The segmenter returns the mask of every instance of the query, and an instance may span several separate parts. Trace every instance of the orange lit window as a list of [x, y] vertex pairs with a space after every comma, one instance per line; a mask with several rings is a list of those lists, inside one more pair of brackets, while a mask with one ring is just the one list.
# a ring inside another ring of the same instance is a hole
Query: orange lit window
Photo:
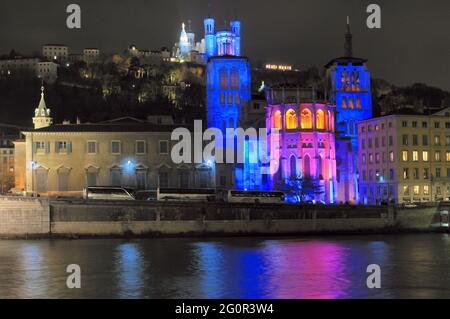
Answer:
[[295, 129], [298, 127], [297, 122], [297, 116], [296, 112], [292, 109], [289, 109], [286, 113], [286, 125], [287, 129]]
[[319, 129], [325, 129], [325, 116], [323, 111], [322, 110], [318, 110], [316, 113], [316, 128]]
[[342, 109], [346, 109], [347, 107], [347, 102], [346, 98], [343, 98], [342, 101]]
[[356, 103], [356, 109], [361, 109], [361, 99], [359, 98], [357, 98]]
[[349, 107], [350, 109], [354, 109], [354, 103], [353, 98], [350, 98], [349, 101]]
[[301, 114], [301, 128], [304, 129], [311, 129], [313, 128], [312, 121], [312, 114], [310, 110], [308, 109], [304, 109]]
[[276, 111], [273, 116], [273, 128], [280, 129], [281, 131], [282, 127], [282, 118], [281, 113], [280, 111]]

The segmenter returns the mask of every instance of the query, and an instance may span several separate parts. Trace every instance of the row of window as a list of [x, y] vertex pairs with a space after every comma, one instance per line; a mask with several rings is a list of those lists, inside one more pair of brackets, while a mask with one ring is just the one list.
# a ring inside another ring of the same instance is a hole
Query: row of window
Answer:
[[[402, 142], [403, 146], [408, 146], [409, 144], [409, 135], [405, 134], [403, 135], [402, 136]], [[412, 146], [419, 146], [419, 139], [418, 135], [412, 135]], [[435, 135], [434, 138], [434, 145], [437, 146], [441, 146], [441, 136], [439, 135]], [[428, 136], [429, 135], [423, 135], [422, 138], [422, 146], [427, 146], [429, 145]], [[446, 136], [445, 139], [445, 144], [446, 146], [450, 146], [450, 136]]]
[[[124, 186], [122, 185], [134, 186], [138, 189], [147, 189], [149, 185], [149, 176], [147, 170], [136, 170], [134, 174], [124, 174], [121, 169], [111, 169], [109, 175], [109, 182], [111, 186]], [[191, 184], [191, 173], [187, 170], [179, 170], [177, 173], [176, 182], [170, 180], [170, 175], [169, 171], [162, 170], [158, 172], [158, 187], [165, 188], [169, 187], [171, 184], [175, 184], [181, 188], [189, 188]], [[48, 171], [44, 169], [40, 169], [35, 172], [37, 192], [44, 193], [48, 191]], [[70, 172], [66, 171], [59, 171], [57, 174], [57, 191], [64, 192], [69, 191]], [[203, 188], [207, 188], [210, 184], [210, 173], [207, 171], [200, 171], [195, 179], [197, 180], [198, 187]], [[86, 171], [86, 186], [97, 186], [99, 177], [98, 172]]]
[[343, 97], [342, 100], [342, 109], [362, 109], [361, 103], [361, 99], [359, 97], [355, 99], [352, 97], [347, 98]]
[[231, 105], [235, 104], [236, 105], [240, 105], [241, 103], [241, 97], [239, 93], [235, 93], [234, 95], [230, 92], [227, 94], [223, 92], [220, 95], [220, 103], [221, 105], [225, 105], [226, 104]]
[[[380, 153], [374, 153], [376, 154], [369, 153], [367, 158], [366, 154], [362, 154], [361, 157], [362, 164], [366, 164], [367, 162], [370, 164], [376, 163], [380, 163]], [[442, 162], [441, 152], [439, 151], [434, 151], [434, 162]], [[412, 156], [411, 158], [413, 162], [419, 162], [419, 151], [411, 151]], [[402, 162], [408, 162], [410, 158], [409, 156], [410, 152], [408, 151], [402, 151]], [[429, 151], [422, 151], [421, 153], [423, 162], [429, 162]], [[389, 162], [393, 163], [395, 160], [393, 150], [389, 154]], [[445, 161], [450, 163], [450, 151], [445, 151]], [[386, 153], [383, 151], [381, 161], [386, 164]]]
[[[418, 195], [422, 194], [423, 195], [430, 195], [430, 191], [431, 187], [428, 185], [423, 185], [422, 187], [419, 185], [412, 185], [412, 194], [417, 196]], [[411, 193], [410, 188], [411, 190], [411, 187], [408, 185], [404, 185], [403, 188], [403, 196], [409, 196]], [[442, 195], [442, 188], [439, 186], [437, 186], [436, 189], [436, 195]], [[421, 194], [421, 190], [422, 188], [422, 192]]]
[[[363, 125], [361, 125], [360, 130], [362, 133], [367, 131], [370, 132], [373, 130], [377, 131], [386, 129], [385, 128], [385, 123], [380, 123], [382, 124], [374, 124], [376, 125], [368, 124], [367, 126]], [[421, 127], [424, 128], [428, 128], [428, 122], [426, 121], [422, 121], [419, 127], [419, 122], [417, 121], [412, 121], [411, 123], [411, 127], [413, 128], [417, 128]], [[436, 121], [435, 123], [434, 121], [434, 128], [436, 129], [440, 129], [441, 127], [441, 122]], [[405, 128], [409, 127], [410, 123], [407, 121], [402, 121], [402, 127]], [[449, 129], [450, 127], [450, 122], [445, 122], [445, 128]], [[392, 122], [388, 123], [389, 128], [392, 128], [393, 126]]]
[[[371, 148], [375, 147], [376, 148], [380, 147], [380, 140], [379, 136], [374, 138], [367, 138], [367, 148]], [[405, 134], [402, 137], [402, 146], [409, 146], [410, 142], [409, 135]], [[412, 140], [411, 146], [419, 146], [419, 135], [412, 135]], [[434, 146], [441, 146], [441, 135], [434, 135]], [[422, 135], [422, 146], [429, 146], [429, 142], [428, 135]], [[393, 136], [389, 135], [388, 138], [388, 145], [393, 147], [394, 140]], [[381, 140], [381, 146], [384, 147], [386, 146], [386, 137], [382, 135]], [[450, 136], [445, 136], [445, 145], [450, 147]], [[366, 139], [362, 138], [361, 141], [361, 148], [364, 149], [366, 148]]]
[[[402, 161], [404, 162], [408, 162], [410, 157], [409, 156], [410, 152], [408, 151], [402, 151]], [[419, 160], [419, 151], [412, 151], [412, 156], [411, 158], [413, 162], [418, 162]], [[437, 162], [441, 162], [441, 152], [439, 151], [435, 151], [434, 154], [434, 161]], [[429, 152], [427, 151], [422, 151], [422, 161], [427, 162], [429, 161]], [[445, 160], [446, 162], [450, 162], [450, 151], [446, 151], [445, 154]]]
[[[386, 170], [382, 170], [380, 173], [380, 170], [370, 170], [367, 172], [366, 170], [362, 170], [362, 181], [376, 181], [378, 182], [386, 180], [395, 180], [395, 173], [394, 169], [390, 169], [388, 177], [386, 174]], [[430, 179], [430, 168], [424, 168], [421, 170], [418, 168], [414, 168], [410, 170], [409, 168], [403, 168], [402, 178], [405, 180], [411, 179], [411, 172], [412, 174], [412, 179], [417, 180], [422, 179], [426, 180]], [[433, 178], [443, 178], [443, 172], [442, 168], [436, 168], [434, 174]], [[450, 178], [450, 168], [447, 168], [447, 178]]]
[[[68, 141], [56, 141], [54, 144], [54, 149], [56, 153], [60, 153], [65, 154], [72, 152], [72, 142]], [[40, 141], [36, 141], [33, 146], [35, 153], [50, 153], [50, 142]], [[147, 142], [143, 140], [136, 140], [135, 143], [135, 154], [147, 154]], [[118, 140], [112, 140], [110, 143], [110, 153], [113, 154], [118, 155], [122, 153], [122, 142]], [[97, 141], [86, 141], [86, 154], [97, 154], [99, 150], [99, 146]], [[169, 154], [169, 141], [161, 140], [159, 143], [159, 154]]]

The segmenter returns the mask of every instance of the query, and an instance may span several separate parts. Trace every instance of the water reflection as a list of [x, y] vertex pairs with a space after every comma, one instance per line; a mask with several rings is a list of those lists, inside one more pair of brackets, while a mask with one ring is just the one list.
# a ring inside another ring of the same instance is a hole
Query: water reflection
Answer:
[[[423, 235], [357, 236], [341, 237], [275, 239], [252, 238], [186, 239], [99, 240], [0, 241], [0, 297], [5, 298], [214, 298], [389, 298], [450, 298], [450, 239], [448, 235], [427, 234]], [[82, 289], [69, 290], [66, 286], [66, 266], [73, 263], [80, 264], [82, 271]], [[366, 287], [367, 269], [368, 264], [379, 264], [382, 270], [382, 289], [371, 290]]]
[[115, 270], [118, 282], [118, 298], [142, 298], [143, 290], [145, 286], [144, 270], [145, 263], [142, 256], [140, 245], [133, 243], [125, 243], [117, 246], [115, 257]]

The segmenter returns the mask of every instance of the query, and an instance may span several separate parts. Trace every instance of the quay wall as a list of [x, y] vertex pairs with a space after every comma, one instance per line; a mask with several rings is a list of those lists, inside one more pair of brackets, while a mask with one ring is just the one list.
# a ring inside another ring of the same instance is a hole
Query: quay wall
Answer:
[[393, 227], [395, 223], [387, 208], [379, 207], [366, 207], [356, 210], [350, 208], [346, 206], [280, 205], [231, 204], [219, 203], [154, 203], [143, 205], [100, 203], [93, 204], [75, 203], [68, 205], [64, 203], [53, 203], [51, 207], [51, 233], [57, 235], [75, 235], [86, 236], [109, 235], [221, 235], [296, 234], [319, 233], [374, 232]]
[[25, 237], [46, 234], [50, 233], [50, 214], [49, 201], [44, 199], [17, 197], [4, 197], [0, 196], [0, 237], [16, 237], [14, 236]]
[[46, 237], [51, 236], [59, 237], [132, 236], [249, 235], [290, 235], [330, 233], [334, 234], [355, 233], [376, 233], [396, 231], [434, 231], [439, 224], [439, 210], [450, 208], [439, 208], [435, 206], [415, 208], [401, 208], [381, 206], [356, 206], [336, 205], [332, 206], [314, 205], [280, 205], [252, 204], [202, 203], [158, 202], [111, 202], [103, 201], [87, 202], [79, 199], [49, 200], [38, 198], [0, 197], [0, 238]]

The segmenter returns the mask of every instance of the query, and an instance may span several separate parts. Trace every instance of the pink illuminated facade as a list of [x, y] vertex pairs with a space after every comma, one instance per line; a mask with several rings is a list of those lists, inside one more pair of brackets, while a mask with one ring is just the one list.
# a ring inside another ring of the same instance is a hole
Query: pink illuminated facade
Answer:
[[275, 185], [292, 177], [309, 178], [315, 181], [322, 186], [322, 194], [315, 194], [309, 199], [329, 203], [336, 203], [336, 179], [335, 120], [335, 106], [322, 102], [315, 101], [314, 92], [311, 99], [306, 97], [311, 91], [301, 91], [297, 89], [289, 96], [286, 90], [276, 92], [272, 90], [268, 92], [268, 104], [266, 116], [266, 125], [271, 135], [275, 128], [279, 130], [280, 147], [279, 152], [279, 169], [269, 176], [271, 185]]

